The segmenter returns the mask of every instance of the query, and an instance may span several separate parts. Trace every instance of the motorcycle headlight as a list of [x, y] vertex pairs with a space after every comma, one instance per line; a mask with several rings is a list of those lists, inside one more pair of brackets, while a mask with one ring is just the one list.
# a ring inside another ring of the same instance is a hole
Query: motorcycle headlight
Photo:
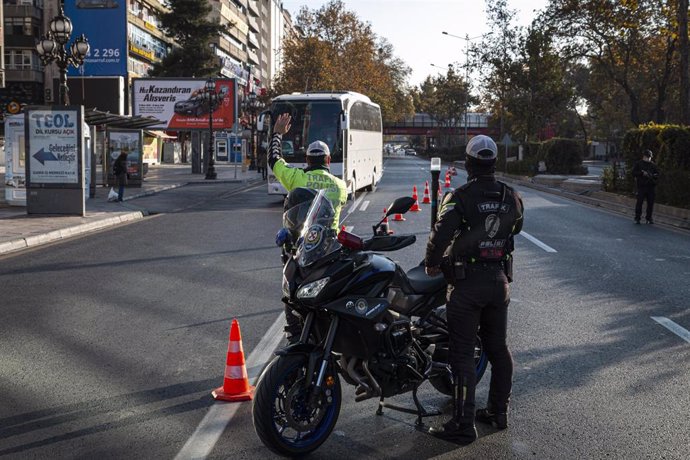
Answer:
[[315, 298], [328, 283], [330, 279], [329, 277], [326, 277], [302, 286], [298, 289], [297, 294], [297, 298], [303, 298], [301, 299], [311, 298]]

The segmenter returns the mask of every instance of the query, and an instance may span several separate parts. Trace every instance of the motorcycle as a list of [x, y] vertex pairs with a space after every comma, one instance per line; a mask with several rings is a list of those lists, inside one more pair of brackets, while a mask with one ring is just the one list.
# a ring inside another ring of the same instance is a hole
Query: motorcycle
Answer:
[[[419, 386], [428, 380], [438, 392], [451, 395], [452, 379], [448, 362], [448, 336], [445, 306], [446, 282], [442, 275], [428, 277], [422, 264], [406, 272], [396, 263], [378, 253], [399, 250], [416, 242], [415, 235], [381, 235], [381, 226], [387, 216], [407, 212], [415, 202], [409, 197], [398, 198], [388, 207], [387, 215], [373, 227], [374, 237], [364, 239], [343, 230], [339, 232], [333, 229], [334, 209], [322, 190], [311, 202], [303, 203], [298, 211], [288, 210], [292, 218], [283, 218], [288, 231], [299, 236], [295, 244], [296, 249], [284, 265], [282, 286], [283, 300], [303, 317], [303, 329], [298, 342], [276, 352], [276, 356], [264, 370], [256, 387], [252, 410], [254, 427], [259, 438], [271, 451], [288, 456], [302, 455], [314, 451], [328, 438], [338, 419], [342, 399], [340, 378], [355, 388], [355, 402], [379, 397], [377, 415], [387, 408], [418, 415], [416, 423], [421, 426], [423, 417], [439, 415], [438, 411], [427, 411], [416, 396]], [[415, 409], [396, 406], [385, 402], [385, 398], [412, 391]], [[482, 378], [488, 361], [478, 337], [475, 352], [477, 382]]]

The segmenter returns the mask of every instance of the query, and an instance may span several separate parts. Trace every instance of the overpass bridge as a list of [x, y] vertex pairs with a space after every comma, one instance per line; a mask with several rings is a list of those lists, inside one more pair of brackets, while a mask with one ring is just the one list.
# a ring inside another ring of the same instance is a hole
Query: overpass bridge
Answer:
[[[383, 135], [396, 135], [419, 136], [435, 138], [441, 136], [453, 135], [454, 136], [465, 136], [465, 117], [458, 119], [456, 123], [448, 123], [453, 126], [442, 126], [427, 113], [417, 113], [413, 116], [396, 122], [384, 123], [383, 130]], [[494, 137], [499, 134], [496, 130], [489, 127], [490, 114], [482, 113], [468, 112], [467, 117], [467, 135], [472, 136], [480, 134], [488, 135]]]

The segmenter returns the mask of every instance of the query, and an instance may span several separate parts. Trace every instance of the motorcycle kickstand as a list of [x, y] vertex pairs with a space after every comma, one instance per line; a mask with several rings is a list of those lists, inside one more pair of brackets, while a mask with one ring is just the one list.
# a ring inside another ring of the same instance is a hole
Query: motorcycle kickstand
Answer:
[[376, 411], [376, 415], [383, 415], [384, 400], [384, 396], [381, 396], [380, 399], [377, 410]]
[[417, 419], [415, 423], [419, 427], [423, 426], [423, 417], [436, 416], [440, 415], [443, 413], [437, 409], [432, 411], [428, 411], [424, 408], [419, 400], [417, 395], [417, 391], [418, 387], [415, 387], [412, 392], [413, 400], [417, 409]]

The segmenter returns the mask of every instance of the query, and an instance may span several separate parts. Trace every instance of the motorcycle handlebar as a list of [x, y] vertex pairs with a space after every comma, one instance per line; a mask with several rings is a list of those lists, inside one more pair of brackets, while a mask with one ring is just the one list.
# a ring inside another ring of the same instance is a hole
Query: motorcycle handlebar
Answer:
[[375, 236], [370, 239], [364, 241], [363, 250], [381, 251], [395, 251], [416, 243], [416, 235], [404, 235], [396, 236], [388, 235], [386, 236]]

